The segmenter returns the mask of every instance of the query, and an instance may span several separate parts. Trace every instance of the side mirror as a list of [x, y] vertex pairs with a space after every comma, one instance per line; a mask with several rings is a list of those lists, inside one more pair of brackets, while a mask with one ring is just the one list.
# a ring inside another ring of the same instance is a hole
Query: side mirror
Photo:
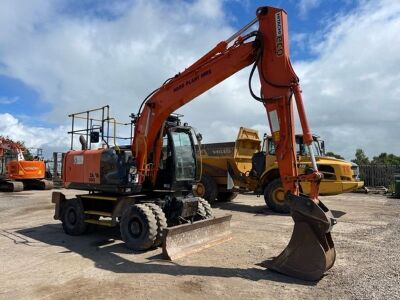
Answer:
[[321, 146], [322, 150], [321, 148], [323, 154], [325, 155], [325, 142], [323, 141], [321, 141]]
[[98, 143], [99, 141], [99, 132], [95, 131], [91, 131], [93, 132], [90, 132], [90, 143]]
[[200, 142], [202, 141], [202, 137], [201, 133], [197, 133], [196, 136], [197, 141]]

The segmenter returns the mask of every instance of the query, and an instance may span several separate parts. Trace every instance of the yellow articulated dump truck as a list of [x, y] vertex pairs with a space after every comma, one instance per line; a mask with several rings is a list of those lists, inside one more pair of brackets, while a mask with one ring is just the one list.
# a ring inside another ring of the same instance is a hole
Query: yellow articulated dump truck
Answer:
[[[281, 213], [288, 213], [289, 209], [284, 200], [284, 191], [280, 179], [278, 166], [276, 161], [274, 145], [270, 136], [265, 135], [262, 142], [256, 130], [241, 127], [235, 142], [203, 144], [201, 149], [202, 171], [202, 178], [195, 193], [211, 202], [216, 201], [229, 201], [235, 198], [240, 191], [249, 191], [263, 196], [267, 205], [273, 211]], [[319, 171], [325, 176], [320, 185], [320, 195], [334, 195], [346, 192], [362, 187], [364, 183], [358, 179], [358, 166], [350, 162], [332, 157], [325, 156], [325, 150], [324, 141], [315, 136], [313, 146]], [[296, 135], [296, 143], [299, 173], [303, 174], [312, 166], [301, 135]], [[310, 187], [309, 182], [301, 182], [301, 189], [304, 194], [308, 194]]]

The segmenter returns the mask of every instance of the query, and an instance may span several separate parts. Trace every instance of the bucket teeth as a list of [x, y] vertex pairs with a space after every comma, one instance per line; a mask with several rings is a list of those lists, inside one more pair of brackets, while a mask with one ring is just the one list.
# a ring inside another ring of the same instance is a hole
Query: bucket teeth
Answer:
[[336, 222], [328, 208], [321, 202], [317, 204], [307, 197], [289, 194], [287, 199], [291, 209], [292, 217], [295, 223], [292, 235], [288, 245], [279, 256], [269, 261], [265, 262], [265, 266], [270, 269], [289, 276], [310, 281], [315, 281], [320, 279], [328, 269], [332, 267], [335, 261], [336, 254], [333, 241], [330, 232], [332, 227]]

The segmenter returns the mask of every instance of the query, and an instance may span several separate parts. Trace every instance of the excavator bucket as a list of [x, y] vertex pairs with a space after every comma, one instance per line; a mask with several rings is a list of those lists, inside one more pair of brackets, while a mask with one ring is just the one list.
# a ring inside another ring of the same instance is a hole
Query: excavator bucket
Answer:
[[163, 258], [170, 260], [175, 260], [221, 243], [230, 240], [231, 238], [230, 222], [232, 215], [225, 215], [227, 216], [203, 220], [189, 224], [185, 224], [165, 229], [164, 233], [163, 250]]
[[287, 199], [291, 209], [291, 214], [295, 224], [291, 239], [288, 245], [280, 255], [264, 263], [267, 268], [286, 275], [308, 281], [315, 281], [320, 279], [328, 269], [332, 267], [335, 261], [336, 254], [333, 241], [330, 232], [336, 221], [329, 209], [321, 202], [317, 204], [309, 198], [303, 195], [297, 196], [292, 194], [288, 194]]

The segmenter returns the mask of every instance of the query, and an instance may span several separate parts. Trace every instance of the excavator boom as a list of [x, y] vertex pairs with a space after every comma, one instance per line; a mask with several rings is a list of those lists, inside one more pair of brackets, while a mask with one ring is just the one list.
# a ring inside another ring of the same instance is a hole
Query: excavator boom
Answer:
[[[296, 166], [295, 135], [293, 101], [295, 101], [304, 137], [304, 142], [308, 147], [313, 140], [304, 109], [299, 82], [290, 62], [287, 14], [284, 10], [272, 7], [262, 7], [257, 10], [257, 18], [227, 40], [220, 43], [196, 62], [183, 71], [167, 81], [144, 100], [137, 116], [132, 151], [135, 158], [140, 182], [149, 179], [155, 185], [162, 144], [163, 124], [170, 114], [193, 99], [245, 67], [253, 64], [250, 74], [249, 83], [251, 95], [265, 106], [275, 148], [280, 174], [286, 194], [286, 200], [291, 208], [291, 214], [295, 223], [293, 234], [288, 246], [279, 256], [268, 263], [268, 268], [292, 276], [308, 280], [318, 280], [335, 262], [335, 251], [330, 232], [335, 220], [329, 210], [318, 198], [318, 188], [322, 175], [318, 170], [311, 147], [309, 147], [313, 168], [305, 175], [299, 176]], [[251, 81], [256, 68], [258, 72], [261, 86], [261, 95], [257, 96], [251, 89]], [[301, 180], [310, 181], [311, 191], [308, 197], [299, 194], [299, 184]], [[259, 29], [244, 36], [243, 33], [258, 21]]]

